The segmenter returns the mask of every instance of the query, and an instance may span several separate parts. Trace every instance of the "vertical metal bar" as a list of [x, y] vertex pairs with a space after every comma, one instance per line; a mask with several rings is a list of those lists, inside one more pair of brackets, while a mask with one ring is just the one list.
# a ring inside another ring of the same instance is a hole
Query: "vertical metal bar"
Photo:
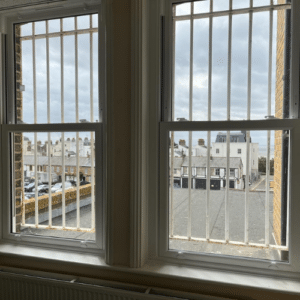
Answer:
[[170, 221], [170, 237], [173, 237], [174, 235], [174, 215], [173, 211], [174, 207], [174, 203], [173, 199], [174, 195], [174, 175], [173, 177], [174, 171], [174, 131], [171, 131], [171, 140], [170, 165], [171, 172], [170, 186], [170, 212], [171, 210], [170, 218], [169, 223]]
[[[251, 99], [252, 77], [252, 41], [253, 21], [253, 13], [251, 10], [249, 13], [249, 23], [248, 50], [248, 81], [247, 86], [248, 84], [247, 97], [247, 120], [250, 120], [251, 116]], [[250, 0], [250, 7], [253, 7], [253, 0]]]
[[[267, 134], [267, 146], [266, 169], [266, 184], [265, 207], [265, 243], [268, 247], [269, 246], [270, 240], [270, 193], [269, 189], [270, 175], [270, 143], [271, 133], [268, 129]], [[269, 59], [268, 82], [268, 111], [267, 115], [271, 117], [271, 108], [272, 102], [271, 104], [272, 82], [272, 74], [273, 52], [273, 11], [271, 8], [270, 12], [269, 33]], [[273, 4], [273, 0], [271, 0], [271, 4]]]
[[206, 239], [209, 240], [210, 238], [210, 206], [209, 208], [210, 200], [210, 179], [211, 175], [210, 164], [210, 153], [211, 137], [211, 133], [212, 132], [208, 131], [207, 136], [207, 164], [206, 162], [207, 167], [206, 174], [207, 174], [206, 181]]
[[[170, 208], [171, 212], [170, 215], [170, 219], [171, 225], [170, 223], [171, 231], [171, 237], [175, 236], [174, 235], [174, 214], [175, 216], [174, 209], [174, 181], [173, 177], [174, 167], [174, 131], [172, 131], [171, 134], [171, 163], [172, 175], [170, 189]], [[175, 56], [176, 34], [176, 22], [177, 21], [173, 20], [173, 29], [172, 34], [173, 41], [172, 56], [172, 95], [171, 106], [167, 109], [171, 110], [171, 120], [168, 121], [175, 121], [174, 119], [175, 115], [174, 110], [175, 86]], [[176, 14], [176, 6], [173, 6], [173, 16], [177, 15]], [[166, 115], [170, 116], [170, 112]]]
[[[90, 159], [91, 163], [91, 215], [92, 213], [91, 220], [91, 228], [94, 229], [95, 227], [95, 191], [94, 166], [94, 134], [95, 133], [91, 132], [90, 142], [91, 148]], [[93, 111], [93, 34], [91, 30], [90, 35], [90, 118], [91, 122], [94, 122]], [[92, 15], [90, 15], [90, 27], [92, 30]]]
[[225, 202], [225, 239], [227, 243], [229, 240], [229, 187], [230, 171], [230, 167], [229, 169], [230, 163], [230, 131], [227, 131], [226, 144], [227, 148], [226, 155], [226, 183]]
[[270, 240], [270, 211], [269, 213], [270, 207], [270, 192], [269, 188], [270, 176], [270, 140], [271, 134], [269, 129], [267, 132], [267, 148], [266, 167], [266, 189], [265, 208], [265, 243], [268, 247], [269, 246]]
[[76, 198], [77, 216], [77, 229], [80, 229], [80, 187], [79, 170], [79, 132], [76, 132]]
[[[65, 190], [65, 139], [64, 132], [62, 132], [61, 137], [62, 141], [61, 146], [62, 144], [62, 164], [61, 168], [62, 186], [62, 227], [65, 228], [66, 226], [66, 211]], [[61, 123], [64, 123], [64, 41], [63, 34], [60, 35], [61, 57]], [[63, 19], [60, 19], [60, 28], [61, 34], [63, 31]]]
[[34, 113], [34, 124], [38, 123], [37, 122], [37, 99], [36, 82], [36, 63], [35, 38], [35, 24], [36, 23], [32, 22], [32, 35], [33, 33], [32, 42], [32, 46], [33, 64], [33, 89]]
[[250, 133], [248, 130], [246, 133], [246, 141], [247, 145], [246, 152], [246, 171], [245, 190], [245, 226], [244, 241], [247, 245], [249, 242], [249, 181], [250, 161]]
[[[32, 34], [33, 36], [32, 41], [33, 69], [33, 90], [34, 110], [34, 124], [38, 123], [37, 122], [37, 101], [36, 80], [36, 64], [35, 33], [35, 24], [36, 23], [32, 22]], [[35, 226], [38, 227], [39, 220], [38, 213], [38, 172], [37, 168], [38, 164], [37, 163], [37, 134], [35, 131], [34, 136], [34, 158], [35, 178]]]
[[[49, 31], [49, 27], [48, 20], [46, 20], [46, 59], [47, 79], [47, 123], [51, 123], [50, 114], [50, 65], [49, 44], [49, 39], [48, 35]], [[52, 204], [51, 183], [52, 182], [51, 175], [51, 135], [49, 131], [48, 134], [48, 180], [49, 192], [48, 203], [49, 223], [50, 228], [52, 225]]]
[[62, 33], [63, 33], [63, 21], [64, 20], [60, 19], [60, 31], [61, 33], [60, 38], [60, 42], [61, 58], [60, 56], [61, 62], [61, 122], [64, 123], [64, 37]]
[[[230, 133], [231, 132], [227, 131], [226, 146], [227, 146], [226, 157], [226, 182], [225, 205], [225, 239], [227, 243], [229, 240], [229, 190], [230, 168]], [[227, 86], [227, 120], [230, 121], [231, 109], [231, 73], [232, 51], [232, 14], [229, 14], [228, 38], [228, 63]], [[230, 0], [229, 3], [229, 9], [232, 10], [232, 0]]]
[[[211, 175], [210, 162], [210, 158], [211, 152], [210, 154], [211, 136], [211, 131], [208, 131], [207, 134], [207, 164], [206, 162], [207, 167], [206, 174], [207, 174], [206, 181], [206, 239], [209, 240], [210, 238], [210, 179]], [[211, 15], [209, 18], [209, 44], [208, 71], [208, 121], [211, 121], [211, 108], [212, 88], [212, 46], [213, 24], [213, 19]], [[211, 0], [210, 3], [210, 12], [214, 11], [213, 10], [213, 0]]]
[[35, 226], [38, 227], [39, 220], [38, 211], [38, 170], [37, 153], [37, 134], [38, 133], [34, 132], [34, 161], [35, 167], [34, 165], [35, 171]]
[[62, 227], [65, 228], [66, 226], [66, 209], [65, 192], [65, 137], [64, 132], [62, 132], [61, 137], [62, 141], [61, 146], [62, 144], [62, 167], [61, 171], [62, 177]]
[[[76, 132], [76, 191], [77, 189], [76, 194], [77, 214], [77, 229], [80, 229], [80, 188], [79, 167], [79, 132]], [[75, 91], [76, 111], [76, 123], [80, 122], [79, 121], [79, 109], [78, 88], [78, 43], [77, 22], [77, 17], [75, 17]]]
[[78, 41], [77, 24], [77, 17], [73, 18], [75, 19], [75, 94], [76, 118], [76, 123], [80, 122], [79, 121], [79, 107], [78, 90]]
[[[245, 243], [248, 244], [249, 240], [249, 174], [250, 168], [249, 170], [250, 148], [250, 132], [248, 131], [247, 130], [246, 137], [247, 148], [246, 153], [246, 169], [245, 192], [245, 230], [244, 235]], [[247, 90], [248, 88], [247, 95], [247, 120], [250, 120], [251, 116], [251, 92], [252, 86], [251, 82], [252, 70], [252, 41], [253, 17], [253, 13], [251, 10], [249, 13], [249, 26], [248, 49], [248, 84]], [[250, 0], [250, 8], [254, 7], [253, 6], [253, 0]]]
[[[189, 86], [189, 120], [192, 121], [193, 119], [193, 60], [194, 62], [193, 55], [193, 44], [194, 22], [192, 17], [194, 10], [194, 3], [191, 3], [191, 8], [190, 29], [190, 65]], [[192, 131], [189, 131], [189, 156], [188, 177], [188, 231], [188, 237], [190, 240], [191, 236], [191, 231], [192, 223], [191, 225], [192, 219], [191, 221], [192, 215], [192, 197], [191, 193], [192, 185], [192, 137]]]

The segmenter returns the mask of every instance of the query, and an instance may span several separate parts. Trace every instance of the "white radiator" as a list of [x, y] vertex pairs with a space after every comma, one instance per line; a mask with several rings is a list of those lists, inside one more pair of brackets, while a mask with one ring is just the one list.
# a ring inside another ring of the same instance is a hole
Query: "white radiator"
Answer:
[[184, 299], [207, 300], [221, 300], [226, 298], [222, 298], [207, 296], [202, 296], [194, 294], [184, 293], [154, 288], [143, 287], [112, 283], [110, 285], [107, 281], [105, 285], [88, 284], [83, 282], [78, 282], [74, 280], [69, 281], [59, 280], [6, 272], [0, 272], [0, 299], [3, 300], [131, 300], [156, 299], [167, 300]]

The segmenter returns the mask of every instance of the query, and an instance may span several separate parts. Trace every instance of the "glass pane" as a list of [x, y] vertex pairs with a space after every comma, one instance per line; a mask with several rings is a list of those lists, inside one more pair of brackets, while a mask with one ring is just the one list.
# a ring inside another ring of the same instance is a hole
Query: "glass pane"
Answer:
[[35, 26], [35, 34], [45, 34], [46, 32], [46, 23], [45, 21], [42, 21], [38, 22], [34, 22]]
[[269, 12], [261, 12], [253, 14], [253, 35], [255, 38], [252, 42], [252, 88], [251, 119], [264, 119], [268, 114], [268, 74], [269, 52]]
[[63, 30], [66, 31], [70, 31], [75, 30], [75, 18], [73, 17], [69, 17], [71, 18], [64, 18], [63, 21]]
[[232, 3], [233, 9], [245, 8], [248, 8], [250, 5], [250, 0], [233, 0], [233, 5]]
[[93, 28], [98, 28], [98, 14], [94, 14], [93, 16], [92, 14], [92, 20]]
[[193, 121], [204, 121], [208, 120], [208, 68], [209, 46], [209, 33], [208, 35], [209, 19], [199, 19], [194, 21], [194, 27], [195, 31], [194, 38], [194, 59], [193, 70], [194, 74], [193, 79]]
[[32, 35], [32, 23], [29, 23], [25, 24], [21, 25], [23, 26], [19, 26], [21, 27], [21, 31], [20, 35], [23, 36]]
[[202, 1], [195, 1], [194, 4], [194, 12], [195, 14], [206, 13], [210, 11], [210, 1], [208, 0], [204, 0]]
[[60, 32], [60, 19], [52, 19], [54, 20], [49, 20], [48, 23], [48, 29], [49, 33]]
[[231, 75], [231, 120], [240, 120], [247, 119], [247, 98], [248, 70], [248, 43], [249, 21], [249, 15], [233, 15], [232, 22], [232, 52]]
[[189, 120], [189, 89], [190, 67], [190, 34], [185, 34], [190, 31], [190, 21], [180, 21], [176, 23], [176, 27], [175, 50], [175, 63], [174, 94], [174, 120], [183, 119]]
[[253, 6], [266, 6], [270, 5], [270, 0], [253, 0]]
[[84, 16], [78, 16], [77, 19], [77, 29], [86, 29], [90, 28], [90, 15], [86, 15]]
[[[170, 172], [169, 201], [169, 248], [184, 251], [188, 251], [283, 261], [288, 260], [288, 251], [277, 250], [276, 245], [286, 246], [287, 194], [286, 187], [281, 183], [287, 180], [281, 177], [286, 175], [280, 171], [287, 167], [288, 147], [288, 136], [282, 131], [198, 132], [177, 132], [170, 132], [169, 168]], [[228, 244], [225, 240], [228, 233]], [[230, 142], [227, 147], [227, 138]], [[210, 171], [210, 177], [208, 173], [208, 166]]]
[[228, 17], [219, 17], [214, 19], [213, 25], [212, 56], [212, 116], [212, 120], [225, 120], [227, 117], [227, 88], [228, 58], [228, 48], [227, 44], [228, 36]]
[[214, 0], [213, 3], [213, 10], [216, 11], [220, 11], [229, 10], [229, 0]]
[[[98, 36], [97, 29], [93, 29], [90, 33], [78, 34], [77, 38], [78, 62], [75, 61], [76, 48], [75, 41], [75, 33], [60, 33], [60, 23], [61, 19], [54, 20], [49, 20], [49, 31], [58, 35], [49, 37], [49, 49], [47, 49], [47, 41], [46, 37], [35, 39], [31, 36], [26, 35], [26, 38], [22, 38], [21, 33], [30, 34], [28, 24], [15, 25], [16, 43], [15, 48], [17, 52], [15, 56], [16, 70], [16, 100], [17, 105], [16, 109], [17, 119], [18, 123], [41, 123], [92, 122], [99, 121], [98, 86]], [[90, 27], [90, 15], [78, 17], [78, 22], [83, 29], [86, 19], [88, 28]], [[73, 18], [63, 18], [64, 30], [71, 30], [66, 27], [72, 23]], [[40, 28], [45, 25], [45, 21], [33, 23]], [[49, 51], [49, 60], [46, 52]], [[78, 78], [76, 78], [76, 72], [77, 70]]]
[[28, 132], [24, 133], [13, 133], [14, 141], [13, 145], [15, 161], [13, 169], [16, 184], [14, 189], [16, 213], [18, 217], [14, 219], [13, 232], [28, 235], [37, 235], [86, 240], [95, 240], [95, 208], [94, 204], [95, 198], [95, 180], [94, 145], [95, 137], [94, 132], [72, 132], [60, 133], [56, 132], [46, 133], [42, 132], [36, 133]]
[[174, 5], [174, 7], [176, 12], [175, 16], [187, 15], [191, 14], [191, 3], [182, 3], [184, 4], [180, 4]]
[[[230, 106], [230, 120], [245, 120], [250, 114], [250, 119], [255, 120], [275, 117], [280, 118], [289, 118], [289, 99], [286, 93], [289, 89], [289, 74], [285, 73], [288, 67], [290, 53], [286, 45], [289, 40], [285, 29], [286, 15], [286, 9], [273, 11], [272, 41], [270, 38], [270, 11], [258, 12], [253, 13], [251, 60], [249, 62], [249, 14], [232, 14], [232, 36]], [[209, 50], [209, 18], [201, 18], [196, 16], [193, 21], [193, 41], [190, 40], [191, 20], [181, 20], [175, 21], [174, 61], [173, 112], [173, 120], [190, 120], [191, 111], [193, 120], [206, 120], [210, 104], [211, 106], [211, 120], [227, 120], [228, 80], [228, 32], [229, 16], [220, 16], [213, 18], [212, 27], [212, 46]], [[212, 58], [211, 91], [211, 100], [209, 96], [209, 51], [211, 51]], [[193, 78], [190, 78], [190, 62], [193, 58]], [[190, 47], [193, 47], [193, 57], [191, 58]], [[193, 90], [189, 89], [192, 80]]]

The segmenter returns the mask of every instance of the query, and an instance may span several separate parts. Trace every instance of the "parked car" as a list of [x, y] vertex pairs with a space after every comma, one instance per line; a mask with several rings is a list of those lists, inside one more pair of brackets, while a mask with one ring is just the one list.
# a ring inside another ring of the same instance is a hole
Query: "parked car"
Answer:
[[84, 180], [80, 182], [80, 186], [86, 185], [91, 183]]
[[[62, 191], [62, 182], [58, 182], [60, 183], [56, 183], [51, 189], [51, 193], [56, 193], [54, 192]], [[66, 181], [65, 184], [65, 190], [73, 187], [72, 183], [68, 181]]]
[[[26, 193], [24, 194], [25, 198], [25, 200], [27, 200], [31, 198], [34, 198], [35, 196], [35, 192], [29, 192], [31, 193]], [[38, 195], [39, 196], [45, 195], [44, 194], [39, 192]]]
[[[35, 187], [35, 182], [31, 182], [33, 183], [29, 183], [28, 185], [24, 186], [25, 193], [26, 192], [32, 192]], [[38, 182], [38, 186], [42, 185], [42, 183], [40, 182]]]
[[[43, 185], [39, 185], [38, 188], [38, 192], [44, 193], [48, 193], [49, 189], [49, 185], [41, 184]], [[33, 191], [34, 193], [35, 189], [34, 187], [32, 191]]]

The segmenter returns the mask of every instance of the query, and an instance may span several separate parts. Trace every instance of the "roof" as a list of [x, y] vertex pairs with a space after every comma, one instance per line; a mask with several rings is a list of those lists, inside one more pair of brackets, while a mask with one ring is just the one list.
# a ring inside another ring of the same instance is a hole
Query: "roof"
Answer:
[[[246, 143], [246, 132], [230, 132], [230, 142], [235, 142]], [[216, 142], [226, 142], [227, 134], [228, 133], [223, 132], [219, 132], [216, 138]]]
[[[210, 166], [214, 168], [226, 168], [227, 164], [227, 158], [225, 157], [212, 157], [212, 160], [210, 160]], [[191, 163], [193, 167], [206, 167], [207, 165], [207, 157], [192, 156], [191, 159]], [[189, 157], [187, 156], [183, 158], [174, 158], [174, 168], [187, 167], [188, 167], [189, 161]], [[241, 158], [237, 157], [230, 157], [230, 161], [229, 166], [231, 168], [239, 168], [242, 166], [242, 162]]]
[[[90, 167], [91, 165], [91, 158], [87, 157], [79, 157], [79, 165], [83, 167]], [[24, 165], [33, 165], [35, 164], [34, 159], [34, 155], [24, 155], [23, 157]], [[62, 166], [62, 157], [60, 156], [54, 156], [52, 157], [51, 158], [51, 165], [54, 166]], [[48, 166], [48, 156], [37, 156], [37, 165], [44, 165]], [[65, 166], [76, 166], [76, 157], [65, 157]]]

